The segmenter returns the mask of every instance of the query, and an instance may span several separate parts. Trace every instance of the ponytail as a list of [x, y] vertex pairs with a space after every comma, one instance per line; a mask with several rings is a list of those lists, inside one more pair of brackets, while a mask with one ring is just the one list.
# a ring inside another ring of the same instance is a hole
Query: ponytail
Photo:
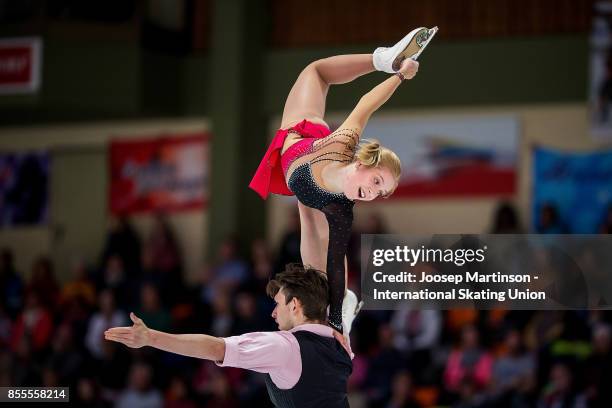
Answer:
[[364, 165], [368, 167], [375, 167], [379, 165], [381, 160], [381, 151], [382, 147], [378, 140], [364, 140], [362, 144], [360, 144], [359, 149], [356, 154], [356, 158]]
[[381, 167], [388, 168], [398, 182], [401, 175], [401, 162], [398, 156], [394, 152], [387, 148], [382, 146], [378, 140], [370, 140], [364, 139], [360, 145], [355, 155], [355, 160], [367, 167]]

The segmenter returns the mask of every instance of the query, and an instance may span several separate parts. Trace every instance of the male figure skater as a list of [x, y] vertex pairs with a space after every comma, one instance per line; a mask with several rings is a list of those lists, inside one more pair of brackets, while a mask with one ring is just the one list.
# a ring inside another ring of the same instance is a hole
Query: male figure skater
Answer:
[[351, 352], [347, 344], [342, 344], [343, 336], [335, 336], [332, 328], [326, 324], [327, 308], [329, 304], [328, 282], [324, 273], [292, 264], [268, 283], [266, 290], [276, 303], [272, 316], [278, 324], [279, 332], [257, 332], [224, 338], [220, 338], [201, 334], [172, 334], [149, 329], [141, 319], [130, 313], [134, 326], [111, 328], [105, 332], [105, 339], [119, 342], [133, 348], [148, 346], [183, 355], [211, 360], [220, 366], [244, 368], [266, 374], [266, 384], [272, 403], [279, 408], [324, 407], [348, 407], [347, 390], [347, 380], [352, 371]]

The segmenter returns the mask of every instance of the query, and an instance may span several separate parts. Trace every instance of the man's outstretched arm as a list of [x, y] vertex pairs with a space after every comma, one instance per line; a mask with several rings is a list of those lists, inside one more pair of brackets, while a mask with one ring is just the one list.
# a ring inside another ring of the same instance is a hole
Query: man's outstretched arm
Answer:
[[172, 334], [150, 329], [145, 325], [141, 319], [130, 313], [130, 317], [134, 324], [132, 327], [117, 327], [109, 329], [105, 331], [105, 339], [122, 343], [131, 348], [139, 348], [145, 346], [149, 346], [177, 354], [220, 362], [224, 361], [225, 351], [225, 341], [221, 338], [200, 334]]

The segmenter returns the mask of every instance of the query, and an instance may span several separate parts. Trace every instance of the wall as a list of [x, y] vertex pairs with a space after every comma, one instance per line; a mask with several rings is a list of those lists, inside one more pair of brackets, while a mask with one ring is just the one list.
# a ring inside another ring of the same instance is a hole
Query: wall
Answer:
[[[136, 138], [168, 132], [180, 132], [205, 131], [209, 129], [207, 121], [201, 118], [189, 119], [160, 119], [156, 120], [91, 123], [84, 125], [64, 125], [3, 128], [0, 140], [0, 151], [18, 151], [36, 149], [49, 149], [54, 157], [70, 152], [75, 153], [76, 157], [81, 157], [88, 153], [99, 154], [106, 158], [106, 145], [111, 138]], [[32, 263], [36, 257], [42, 254], [53, 256], [53, 251], [56, 246], [57, 233], [53, 219], [48, 225], [43, 227], [25, 227], [0, 230], [0, 247], [7, 246], [15, 251], [17, 267], [28, 276]], [[195, 279], [203, 263], [206, 238], [207, 215], [206, 211], [176, 214], [170, 217], [170, 221], [176, 232], [185, 255], [187, 279]], [[54, 194], [59, 195], [58, 188], [52, 188], [50, 202], [57, 206], [76, 206], [73, 221], [87, 223], [89, 231], [96, 232], [87, 236], [86, 242], [81, 242], [77, 256], [83, 256], [88, 263], [94, 262], [101, 251], [108, 222], [108, 217], [104, 210], [105, 203], [84, 204], [89, 200], [78, 202], [64, 199], [70, 191], [62, 193], [62, 198], [58, 201]], [[101, 160], [99, 165], [92, 164], [86, 177], [106, 180], [106, 160]], [[151, 216], [136, 216], [134, 220], [134, 225], [143, 237], [150, 231]], [[105, 196], [107, 185], [94, 186], [82, 185], [83, 189]], [[58, 276], [64, 280], [70, 273], [63, 268], [57, 271]], [[52, 182], [61, 184], [70, 180], [52, 178]], [[80, 189], [73, 192], [75, 197], [82, 193]], [[103, 214], [97, 215], [101, 207]], [[53, 207], [50, 212], [54, 213]]]

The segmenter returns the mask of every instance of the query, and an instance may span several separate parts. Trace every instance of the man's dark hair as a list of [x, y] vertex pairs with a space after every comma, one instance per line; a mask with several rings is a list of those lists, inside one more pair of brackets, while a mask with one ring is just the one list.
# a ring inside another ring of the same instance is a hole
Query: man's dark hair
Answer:
[[303, 308], [304, 315], [308, 320], [325, 321], [327, 316], [327, 308], [329, 304], [328, 282], [325, 273], [318, 270], [302, 266], [301, 264], [288, 264], [283, 272], [278, 273], [274, 278], [268, 282], [266, 289], [267, 294], [273, 298], [282, 289], [286, 299], [286, 305], [294, 298], [299, 300]]

